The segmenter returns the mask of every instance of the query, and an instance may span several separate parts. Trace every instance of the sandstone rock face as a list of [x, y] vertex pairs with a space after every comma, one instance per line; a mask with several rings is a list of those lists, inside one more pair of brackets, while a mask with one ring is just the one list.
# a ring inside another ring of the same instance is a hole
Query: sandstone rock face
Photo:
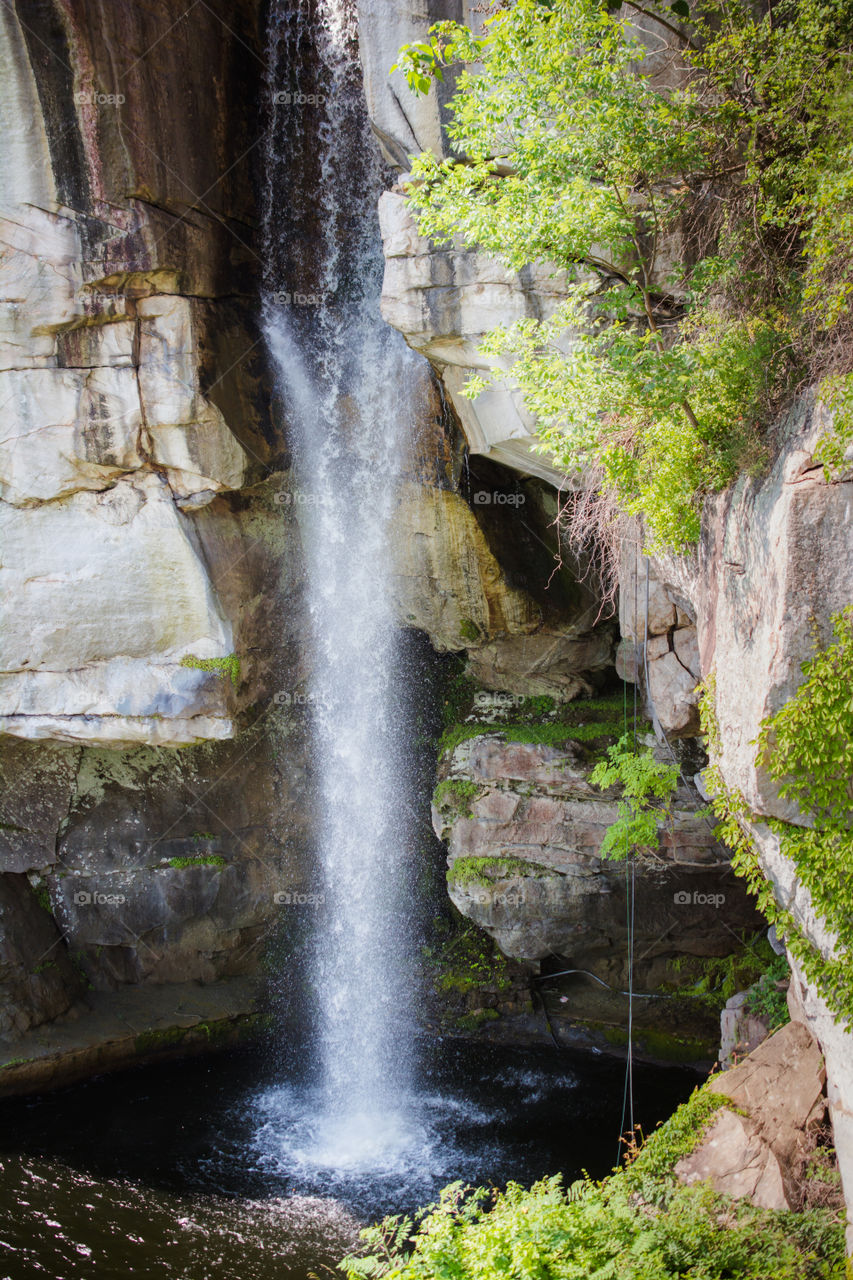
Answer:
[[[699, 562], [693, 582], [685, 572], [683, 580], [695, 599], [703, 673], [716, 673], [716, 706], [722, 749], [719, 764], [726, 785], [743, 793], [754, 814], [801, 820], [792, 803], [782, 800], [765, 770], [756, 767], [753, 742], [762, 719], [778, 710], [800, 685], [802, 663], [830, 640], [831, 615], [853, 600], [853, 528], [851, 524], [851, 479], [828, 483], [811, 455], [828, 422], [827, 409], [806, 398], [792, 411], [784, 427], [779, 455], [768, 475], [761, 481], [744, 480], [710, 506]], [[853, 1200], [853, 1035], [834, 1019], [816, 990], [800, 978], [801, 1016], [812, 1029], [825, 1056], [829, 1078], [828, 1099], [840, 1169], [849, 1207]], [[831, 955], [836, 943], [817, 916], [790, 863], [781, 855], [777, 837], [759, 821], [752, 829], [764, 867], [781, 902], [791, 909], [801, 928], [824, 955]]]
[[409, 483], [403, 487], [394, 520], [396, 606], [399, 618], [427, 631], [436, 650], [459, 650], [492, 633], [523, 634], [536, 630], [541, 622], [541, 612], [527, 593], [511, 587], [470, 507], [458, 492]]
[[[3, 14], [0, 54], [10, 88], [3, 96], [4, 127], [0, 132], [0, 418], [0, 523], [3, 529], [3, 668], [0, 674], [0, 732], [70, 742], [181, 744], [230, 736], [234, 732], [224, 683], [179, 666], [180, 658], [221, 659], [233, 652], [233, 629], [216, 600], [193, 526], [180, 508], [194, 510], [249, 480], [250, 456], [201, 382], [211, 367], [210, 303], [180, 292], [227, 297], [218, 320], [223, 329], [232, 323], [234, 284], [222, 269], [223, 215], [245, 211], [245, 166], [189, 220], [187, 195], [217, 188], [216, 176], [184, 169], [176, 190], [169, 158], [178, 130], [167, 140], [141, 102], [165, 64], [191, 76], [200, 54], [184, 62], [187, 34], [170, 10], [132, 14], [93, 3], [70, 4], [56, 28], [42, 32], [45, 13], [21, 24], [11, 9]], [[212, 26], [195, 34], [199, 48], [223, 35], [222, 23], [211, 13]], [[52, 69], [37, 53], [61, 38], [67, 41]], [[110, 48], [122, 49], [126, 65], [99, 66]], [[244, 439], [258, 430], [253, 409], [237, 427]], [[220, 371], [224, 394], [242, 374], [222, 364]]]
[[[831, 955], [836, 943], [817, 915], [791, 864], [781, 854], [777, 837], [759, 820], [764, 816], [803, 821], [793, 804], [782, 800], [765, 770], [756, 767], [754, 741], [762, 721], [789, 700], [799, 686], [803, 662], [831, 639], [831, 617], [853, 599], [850, 474], [828, 484], [812, 455], [830, 420], [826, 408], [807, 395], [793, 408], [778, 433], [776, 458], [765, 476], [756, 479], [742, 478], [731, 490], [706, 504], [699, 555], [682, 561], [651, 561], [649, 628], [667, 626], [666, 654], [688, 660], [692, 677], [696, 655], [691, 632], [695, 623], [701, 678], [714, 672], [721, 752], [718, 762], [725, 785], [743, 794], [756, 819], [751, 829], [765, 872], [772, 881], [779, 901], [791, 909], [804, 933], [824, 955]], [[848, 1205], [853, 1205], [853, 1040], [849, 1029], [837, 1023], [816, 990], [799, 976], [799, 1018], [811, 1027], [827, 1061], [829, 1108]], [[635, 637], [642, 632], [645, 570], [634, 571], [632, 557], [623, 594], [623, 631]], [[649, 688], [663, 727], [676, 727], [680, 719], [674, 699], [660, 703], [655, 696], [655, 643], [650, 640]], [[624, 669], [632, 657], [623, 644], [620, 654]]]
[[478, 348], [486, 332], [499, 323], [508, 324], [525, 317], [548, 318], [565, 297], [565, 275], [546, 266], [526, 268], [522, 273], [512, 272], [485, 256], [462, 250], [438, 248], [419, 235], [401, 189], [394, 188], [380, 198], [380, 219], [386, 263], [381, 312], [388, 323], [402, 332], [411, 346], [430, 358], [460, 419], [471, 453], [488, 456], [523, 473], [537, 475], [556, 484], [560, 478], [547, 461], [533, 451], [534, 422], [510, 381], [470, 401], [460, 394], [471, 373], [491, 367]]
[[[458, 909], [490, 933], [507, 956], [538, 961], [554, 953], [610, 982], [623, 983], [627, 951], [625, 865], [598, 858], [603, 835], [617, 817], [617, 795], [591, 786], [589, 756], [582, 746], [569, 740], [559, 746], [509, 742], [498, 731], [481, 734], [460, 744], [441, 764], [440, 777], [477, 786], [477, 795], [460, 806], [451, 802], [433, 812], [434, 829], [448, 844], [449, 892]], [[672, 829], [661, 831], [659, 858], [637, 872], [636, 953], [642, 957], [635, 980], [660, 978], [660, 960], [679, 954], [702, 956], [728, 954], [732, 929], [752, 924], [754, 915], [706, 821], [696, 815], [696, 804], [685, 788], [679, 793]], [[487, 860], [476, 865], [462, 863], [463, 873], [454, 873], [454, 863], [470, 858]]]
[[[151, 472], [135, 482], [124, 480], [102, 493], [82, 492], [63, 502], [45, 503], [32, 510], [0, 505], [0, 534], [5, 552], [0, 581], [7, 610], [4, 641], [4, 671], [0, 680], [0, 730], [17, 736], [73, 742], [90, 741], [179, 745], [200, 739], [228, 737], [233, 732], [227, 702], [229, 684], [201, 670], [180, 666], [181, 658], [215, 659], [233, 651], [232, 628], [223, 618], [203, 564], [163, 479]], [[62, 612], [55, 610], [61, 592]]]
[[713, 1080], [708, 1088], [730, 1099], [744, 1114], [738, 1114], [726, 1108], [719, 1112], [699, 1147], [675, 1167], [678, 1175], [686, 1184], [709, 1179], [719, 1192], [738, 1198], [747, 1198], [760, 1207], [777, 1210], [799, 1208], [797, 1177], [799, 1159], [809, 1130], [820, 1123], [824, 1115], [826, 1074], [819, 1045], [802, 1022], [790, 1022], [752, 1052], [743, 1063]]
[[465, 3], [450, 3], [446, 0], [419, 0], [416, 4], [402, 7], [389, 0], [358, 0], [359, 45], [368, 109], [376, 138], [388, 162], [403, 170], [409, 169], [409, 157], [423, 150], [430, 150], [437, 155], [443, 154], [441, 103], [446, 96], [446, 90], [433, 90], [426, 96], [416, 98], [409, 90], [402, 71], [389, 76], [390, 68], [397, 63], [400, 48], [405, 44], [422, 39], [431, 22], [449, 18], [470, 22], [472, 5]]
[[[205, 982], [256, 972], [265, 948], [278, 933], [291, 934], [311, 927], [311, 907], [282, 905], [275, 895], [310, 892], [310, 813], [307, 800], [306, 708], [291, 696], [303, 676], [294, 647], [302, 623], [298, 595], [298, 542], [292, 528], [288, 549], [284, 524], [273, 534], [281, 513], [270, 498], [266, 517], [251, 508], [238, 515], [207, 508], [196, 517], [212, 579], [210, 597], [221, 601], [243, 636], [253, 636], [256, 647], [241, 673], [241, 691], [235, 690], [227, 673], [181, 667], [177, 649], [164, 648], [163, 668], [151, 675], [145, 659], [114, 675], [104, 663], [105, 698], [110, 682], [129, 679], [139, 707], [127, 706], [124, 721], [99, 727], [100, 740], [80, 742], [79, 726], [48, 725], [51, 740], [9, 737], [0, 754], [4, 824], [0, 834], [0, 889], [7, 880], [33, 878], [50, 911], [39, 910], [95, 991], [140, 983]], [[196, 705], [221, 707], [230, 732], [199, 742], [193, 715]], [[157, 745], [157, 727], [163, 723], [172, 734], [180, 706], [188, 732], [196, 742], [178, 751]], [[188, 598], [184, 612], [164, 612], [161, 625], [168, 646], [195, 617]], [[288, 596], [268, 593], [279, 572], [290, 582], [288, 624], [282, 629], [280, 610]], [[155, 709], [167, 689], [173, 721], [158, 720]], [[247, 717], [242, 699], [248, 684], [261, 707]], [[131, 647], [135, 604], [129, 599], [124, 644]], [[30, 1025], [62, 1012], [47, 1004], [42, 1018], [34, 1007]], [[168, 496], [163, 499], [171, 524], [183, 519]], [[146, 745], [123, 746], [121, 740], [138, 733]], [[65, 990], [79, 998], [79, 982], [74, 973]], [[151, 727], [133, 716], [136, 710], [150, 711]], [[116, 493], [80, 496], [95, 503]], [[21, 1034], [27, 1027], [16, 1024], [6, 1034]]]
[[132, 7], [93, 0], [54, 0], [42, 5], [0, 10], [0, 519], [0, 707], [2, 802], [0, 838], [0, 993], [9, 1012], [0, 1030], [9, 1041], [81, 1009], [88, 993], [141, 983], [206, 982], [256, 972], [268, 939], [308, 928], [305, 910], [284, 908], [275, 895], [311, 889], [305, 712], [290, 696], [306, 677], [297, 643], [304, 626], [298, 524], [277, 499], [286, 480], [281, 432], [271, 413], [256, 319], [259, 262], [250, 158], [258, 135], [250, 86], [258, 80], [259, 13], [253, 0], [188, 10], [172, 0]]
[[779, 799], [776, 788], [764, 771], [755, 769], [753, 742], [762, 720], [786, 703], [801, 683], [801, 663], [831, 640], [830, 617], [853, 600], [853, 478], [829, 484], [811, 455], [829, 420], [827, 409], [806, 399], [793, 410], [784, 426], [783, 446], [768, 476], [757, 482], [745, 478], [712, 505], [706, 517], [698, 579], [692, 593], [698, 608], [699, 641], [704, 671], [716, 671], [717, 713], [723, 745], [722, 767], [727, 784], [741, 791], [754, 812], [789, 819], [796, 816], [791, 805]]
[[596, 585], [568, 548], [561, 548], [563, 562], [555, 572], [555, 555], [560, 544], [554, 526], [556, 507], [550, 487], [537, 480], [520, 481], [511, 471], [482, 459], [462, 459], [461, 432], [452, 409], [427, 385], [423, 386], [405, 476], [392, 517], [393, 600], [399, 623], [425, 632], [436, 651], [467, 652], [469, 673], [485, 689], [511, 691], [517, 696], [549, 695], [562, 702], [594, 691], [609, 674], [613, 660], [613, 624], [603, 612]]
[[613, 648], [611, 635], [606, 627], [585, 632], [568, 625], [561, 629], [553, 628], [531, 635], [500, 637], [478, 647], [468, 649], [468, 669], [473, 679], [487, 689], [500, 690], [511, 688], [517, 696], [550, 696], [561, 702], [593, 693], [597, 677], [611, 670]]

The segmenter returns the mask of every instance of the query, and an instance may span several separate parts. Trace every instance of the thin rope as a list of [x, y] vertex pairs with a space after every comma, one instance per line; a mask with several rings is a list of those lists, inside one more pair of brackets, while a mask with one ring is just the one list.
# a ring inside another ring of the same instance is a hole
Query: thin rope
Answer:
[[632, 856], [631, 861], [631, 881], [629, 951], [628, 1016], [628, 1064], [630, 1119], [630, 1130], [633, 1136], [635, 1130], [634, 1111], [633, 1050], [634, 949], [635, 927], [635, 906], [636, 902], [635, 879], [635, 863]]
[[633, 862], [629, 853], [626, 865], [626, 919], [628, 934], [628, 989], [627, 993], [628, 1003], [627, 1054], [620, 1133], [620, 1159], [622, 1139], [625, 1133], [626, 1111], [630, 1119], [630, 1132], [634, 1132], [633, 1060], [633, 900], [632, 886], [634, 867]]
[[[635, 865], [633, 855], [629, 850], [626, 861], [626, 918], [628, 941], [628, 1027], [627, 1058], [617, 1160], [617, 1167], [621, 1161], [623, 1136], [625, 1132], [626, 1112], [630, 1119], [630, 1131], [634, 1134], [633, 1020], [634, 942], [635, 908]], [[635, 565], [633, 589], [634, 672], [633, 693], [633, 745], [635, 755], [637, 751], [638, 695], [639, 670], [637, 660], [637, 646], [640, 542], [638, 537], [635, 543]], [[647, 594], [643, 642], [645, 667], [645, 651], [648, 629], [648, 598]]]

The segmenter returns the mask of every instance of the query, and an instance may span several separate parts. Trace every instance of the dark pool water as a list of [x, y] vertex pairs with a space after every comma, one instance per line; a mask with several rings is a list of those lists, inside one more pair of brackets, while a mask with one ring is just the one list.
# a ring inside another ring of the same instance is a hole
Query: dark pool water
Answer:
[[[447, 1043], [429, 1050], [430, 1068], [398, 1114], [371, 1120], [356, 1137], [322, 1130], [314, 1091], [295, 1069], [262, 1062], [257, 1051], [241, 1051], [120, 1073], [35, 1099], [0, 1102], [0, 1276], [8, 1280], [145, 1277], [191, 1280], [265, 1280], [321, 1274], [347, 1252], [361, 1225], [387, 1213], [413, 1210], [432, 1201], [442, 1186], [457, 1179], [484, 1184], [527, 1183], [550, 1173], [604, 1175], [616, 1163], [623, 1102], [625, 1065], [602, 1055]], [[634, 1116], [647, 1132], [690, 1094], [698, 1079], [689, 1071], [635, 1066]]]

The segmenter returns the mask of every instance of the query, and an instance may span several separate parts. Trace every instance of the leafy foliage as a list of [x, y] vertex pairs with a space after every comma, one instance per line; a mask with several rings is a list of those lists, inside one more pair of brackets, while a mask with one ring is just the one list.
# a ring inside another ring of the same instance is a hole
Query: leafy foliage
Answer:
[[[853, 1017], [853, 705], [849, 682], [853, 653], [853, 606], [849, 607], [833, 618], [834, 643], [803, 666], [804, 681], [794, 697], [762, 726], [758, 741], [760, 759], [779, 783], [780, 796], [794, 801], [811, 825], [804, 827], [775, 822], [782, 852], [793, 860], [799, 880], [809, 892], [813, 904], [837, 942], [835, 958], [820, 967], [822, 989], [831, 1007], [847, 1018]], [[811, 971], [814, 962], [809, 954], [805, 972]]]
[[769, 1280], [805, 1280], [844, 1275], [843, 1227], [835, 1213], [822, 1209], [803, 1214], [775, 1213], [726, 1200], [706, 1185], [688, 1188], [678, 1185], [673, 1172], [677, 1159], [693, 1150], [709, 1118], [726, 1099], [700, 1090], [644, 1144], [631, 1164], [600, 1183], [585, 1178], [564, 1189], [558, 1176], [542, 1180], [528, 1191], [512, 1182], [504, 1192], [465, 1188], [460, 1182], [444, 1189], [438, 1203], [414, 1218], [391, 1218], [362, 1232], [363, 1251], [339, 1264], [349, 1280], [587, 1280], [692, 1280]]
[[747, 1003], [749, 1011], [756, 1016], [765, 1020], [772, 1031], [789, 1020], [786, 990], [779, 986], [789, 977], [790, 970], [786, 957], [783, 955], [774, 957], [774, 961], [751, 989]]
[[823, 465], [826, 481], [834, 480], [849, 464], [845, 456], [853, 444], [853, 374], [839, 375], [825, 379], [821, 388], [822, 399], [832, 412], [832, 421], [821, 437], [815, 450], [815, 461]]
[[[739, 992], [756, 985], [762, 986], [762, 1000], [765, 981], [771, 981], [774, 991], [776, 981], [788, 976], [788, 965], [784, 957], [778, 957], [771, 947], [764, 933], [757, 933], [751, 936], [744, 934], [740, 940], [742, 945], [725, 957], [677, 957], [672, 963], [673, 970], [695, 980], [690, 985], [677, 987], [679, 996], [693, 996], [719, 1013], [729, 998]], [[763, 1007], [758, 1011], [763, 1017], [766, 1011]]]
[[602, 858], [625, 859], [634, 852], [653, 852], [659, 847], [659, 827], [671, 819], [671, 800], [679, 780], [679, 767], [664, 765], [656, 760], [652, 751], [647, 747], [637, 750], [629, 736], [624, 736], [607, 750], [607, 759], [596, 764], [590, 776], [590, 783], [603, 789], [618, 785], [622, 787], [622, 798], [618, 803], [619, 819], [607, 829], [599, 854]]
[[[423, 93], [452, 66], [457, 73], [448, 129], [454, 154], [444, 161], [426, 152], [414, 159], [408, 197], [422, 233], [439, 243], [460, 241], [519, 269], [534, 261], [562, 272], [568, 299], [553, 315], [494, 330], [482, 351], [494, 374], [474, 377], [467, 392], [474, 397], [510, 366], [539, 425], [540, 447], [570, 473], [596, 474], [628, 512], [645, 516], [654, 546], [683, 550], [698, 534], [702, 497], [763, 462], [762, 427], [807, 368], [821, 372], [826, 333], [853, 334], [846, 303], [853, 292], [853, 96], [846, 87], [853, 62], [853, 9], [826, 0], [783, 0], [761, 7], [744, 0], [698, 0], [677, 10], [648, 5], [676, 38], [664, 75], [617, 6], [589, 0], [519, 0], [493, 8], [479, 37], [458, 23], [439, 22], [427, 39], [401, 50], [400, 63], [414, 92]], [[835, 375], [849, 370], [851, 343], [838, 340], [830, 360]]]

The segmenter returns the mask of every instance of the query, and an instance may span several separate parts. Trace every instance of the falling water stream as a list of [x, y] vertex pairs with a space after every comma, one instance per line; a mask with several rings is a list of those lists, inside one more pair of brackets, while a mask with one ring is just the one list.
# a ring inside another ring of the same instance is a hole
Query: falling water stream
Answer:
[[315, 814], [323, 902], [313, 946], [311, 1014], [319, 1089], [312, 1134], [300, 1155], [309, 1163], [359, 1169], [385, 1163], [415, 1138], [404, 1099], [410, 1093], [410, 1038], [405, 1023], [412, 1001], [407, 968], [414, 950], [407, 914], [410, 859], [403, 758], [404, 683], [399, 679], [400, 638], [390, 603], [391, 518], [412, 415], [407, 398], [415, 357], [379, 314], [382, 266], [376, 206], [385, 178], [369, 131], [358, 60], [355, 4], [350, 0], [276, 0], [269, 22], [268, 70], [273, 116], [266, 159], [264, 324], [284, 404], [294, 483], [285, 495], [295, 509], [303, 545], [310, 626], [307, 704], [316, 777]]

